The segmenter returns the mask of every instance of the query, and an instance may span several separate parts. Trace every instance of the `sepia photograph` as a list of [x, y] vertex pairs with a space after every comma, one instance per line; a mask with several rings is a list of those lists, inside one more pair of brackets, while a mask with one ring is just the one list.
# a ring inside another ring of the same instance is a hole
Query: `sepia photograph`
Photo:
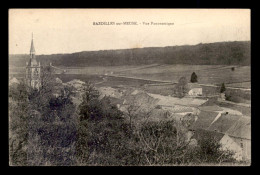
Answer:
[[9, 166], [251, 166], [251, 9], [114, 9], [110, 8], [104, 9], [13, 9], [8, 10], [8, 84], [8, 143]]

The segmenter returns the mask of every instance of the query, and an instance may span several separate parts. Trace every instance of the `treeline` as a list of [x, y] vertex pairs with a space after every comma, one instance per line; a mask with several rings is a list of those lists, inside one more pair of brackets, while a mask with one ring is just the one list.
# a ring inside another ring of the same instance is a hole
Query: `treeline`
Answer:
[[[150, 64], [154, 63], [163, 64], [210, 64], [219, 65], [217, 64], [226, 65], [250, 65], [250, 41], [235, 41], [233, 42], [223, 42], [204, 44], [179, 46], [159, 47], [140, 48], [130, 49], [111, 50], [91, 51], [87, 51], [68, 54], [38, 55], [37, 58], [41, 63], [46, 64], [52, 63], [57, 66], [64, 66], [68, 67], [72, 66], [76, 67], [87, 66], [106, 66], [127, 65], [131, 65]], [[10, 65], [19, 66], [25, 66], [25, 62], [28, 61], [29, 55], [10, 55], [9, 61]]]

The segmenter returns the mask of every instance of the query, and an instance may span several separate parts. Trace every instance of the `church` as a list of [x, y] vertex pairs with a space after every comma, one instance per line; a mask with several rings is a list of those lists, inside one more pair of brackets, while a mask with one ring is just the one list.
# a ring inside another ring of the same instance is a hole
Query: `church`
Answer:
[[40, 77], [41, 71], [41, 67], [40, 62], [37, 62], [35, 54], [35, 50], [33, 40], [33, 36], [32, 36], [30, 52], [30, 57], [29, 62], [26, 62], [26, 82], [28, 86], [34, 88], [32, 89], [37, 89], [39, 90], [41, 83], [40, 78], [41, 80], [41, 75]]

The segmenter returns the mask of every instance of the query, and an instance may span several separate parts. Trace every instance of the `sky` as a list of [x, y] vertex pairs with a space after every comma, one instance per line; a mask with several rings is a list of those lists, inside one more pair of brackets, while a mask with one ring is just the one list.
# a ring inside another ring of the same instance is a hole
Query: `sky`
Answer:
[[[193, 45], [201, 43], [209, 43], [227, 41], [249, 41], [251, 36], [250, 31], [250, 9], [9, 9], [9, 54], [29, 54], [32, 35], [33, 35], [35, 49], [37, 55], [45, 54], [68, 53], [87, 51], [136, 48], [151, 47], [160, 47], [182, 45]], [[138, 25], [93, 25], [93, 22], [113, 22], [117, 23], [126, 22], [137, 22]], [[171, 23], [174, 25], [151, 25], [151, 23]], [[150, 23], [150, 25], [144, 25], [143, 22]]]

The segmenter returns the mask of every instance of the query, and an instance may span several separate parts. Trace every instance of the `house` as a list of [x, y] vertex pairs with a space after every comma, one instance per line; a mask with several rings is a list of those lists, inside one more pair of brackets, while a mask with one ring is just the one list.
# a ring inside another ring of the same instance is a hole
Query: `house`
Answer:
[[194, 131], [194, 132], [199, 129], [202, 129], [207, 130], [212, 123], [213, 122], [214, 122], [217, 117], [220, 114], [216, 112], [206, 111], [201, 111], [198, 116], [197, 120], [189, 127], [189, 130]]
[[188, 95], [191, 96], [198, 96], [202, 95], [202, 88], [199, 84], [195, 83], [188, 83], [188, 87], [189, 91], [188, 89]]
[[99, 93], [100, 91], [100, 98], [103, 98], [104, 96], [108, 96], [116, 98], [121, 98], [122, 94], [123, 96], [122, 92], [119, 92], [119, 90], [114, 88], [108, 87], [100, 87], [101, 88], [98, 88]]
[[179, 105], [192, 107], [196, 107], [200, 106], [206, 102], [207, 100], [204, 99], [190, 98], [185, 97], [181, 98], [173, 97], [169, 96], [165, 96], [157, 94], [148, 93], [148, 95], [154, 98], [160, 99], [159, 100], [158, 105], [163, 106], [170, 106]]
[[221, 142], [223, 150], [224, 149], [234, 151], [235, 154], [234, 157], [237, 160], [251, 160], [251, 122], [250, 117], [244, 116], [243, 116], [238, 120], [226, 131], [225, 135], [220, 142]]
[[151, 96], [144, 92], [140, 91], [141, 92], [133, 93], [132, 94], [125, 97], [125, 100], [123, 104], [129, 105], [144, 106], [142, 107], [149, 106], [153, 106], [153, 108], [157, 105], [159, 101], [158, 99]]
[[183, 115], [183, 116], [187, 114], [192, 114], [194, 112], [195, 108], [193, 107], [179, 105], [175, 105], [173, 106], [162, 106], [160, 107], [164, 110], [166, 110], [172, 113], [177, 114]]
[[197, 120], [189, 127], [189, 130], [193, 132], [194, 134], [192, 138], [196, 138], [198, 139], [204, 137], [205, 133], [218, 135], [218, 140], [222, 145], [221, 149], [225, 150], [229, 150], [234, 152], [234, 158], [237, 160], [251, 160], [251, 124], [250, 117], [243, 116], [224, 113], [220, 113], [204, 111], [201, 111], [199, 115]]
[[133, 95], [132, 94], [128, 95], [125, 96], [124, 99], [122, 106], [120, 108], [121, 111], [126, 112], [130, 110], [131, 108], [131, 111], [136, 113], [143, 112], [148, 112], [156, 108], [157, 105], [159, 100], [155, 98], [151, 97], [151, 96], [144, 92], [141, 91]]
[[214, 131], [222, 133], [226, 133], [231, 126], [240, 119], [241, 116], [237, 115], [233, 115], [224, 113], [225, 114], [221, 114], [221, 116], [207, 128], [207, 130], [212, 131]]

